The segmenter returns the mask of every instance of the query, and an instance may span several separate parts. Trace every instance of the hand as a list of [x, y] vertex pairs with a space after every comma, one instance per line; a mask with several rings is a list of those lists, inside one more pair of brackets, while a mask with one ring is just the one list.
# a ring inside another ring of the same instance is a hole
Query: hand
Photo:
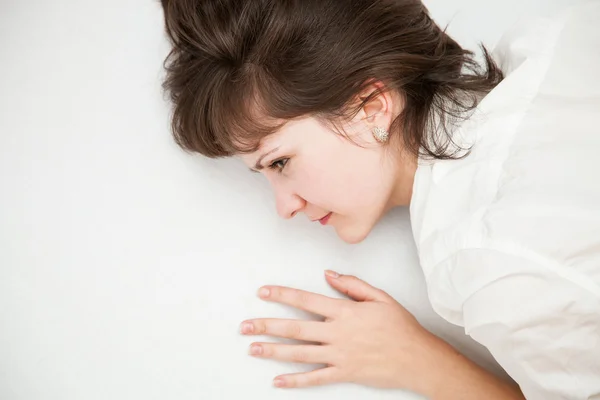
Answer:
[[249, 351], [253, 356], [284, 361], [327, 365], [327, 367], [309, 372], [278, 376], [274, 382], [275, 386], [289, 388], [313, 386], [341, 382], [350, 382], [385, 388], [401, 388], [423, 393], [431, 387], [434, 371], [439, 369], [439, 357], [455, 354], [451, 347], [422, 327], [412, 315], [389, 295], [352, 276], [341, 276], [327, 270], [326, 281], [334, 288], [354, 300], [336, 299], [317, 294], [285, 287], [267, 286], [259, 289], [259, 295], [262, 299], [285, 304], [326, 317], [324, 322], [274, 319], [257, 319], [245, 321], [241, 328], [243, 335], [266, 335], [319, 343], [294, 345], [269, 343], [253, 343]]

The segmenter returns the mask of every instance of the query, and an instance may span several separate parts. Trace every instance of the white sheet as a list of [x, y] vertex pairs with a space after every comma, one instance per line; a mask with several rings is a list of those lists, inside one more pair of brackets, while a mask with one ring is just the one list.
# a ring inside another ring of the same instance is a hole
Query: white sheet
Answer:
[[[265, 180], [251, 174], [238, 161], [211, 161], [184, 155], [173, 145], [168, 132], [168, 109], [160, 94], [161, 63], [168, 49], [162, 33], [162, 16], [158, 0], [3, 1], [0, 5], [0, 259], [0, 398], [5, 400], [138, 399], [236, 399], [246, 395], [264, 399], [409, 399], [396, 391], [383, 391], [349, 385], [290, 391], [271, 388], [271, 379], [278, 374], [312, 368], [249, 358], [245, 352], [251, 339], [237, 335], [238, 324], [244, 319], [258, 316], [291, 317], [302, 314], [257, 300], [255, 290], [264, 283], [282, 284], [334, 295], [321, 276], [325, 267], [356, 275], [390, 292], [428, 327], [486, 366], [494, 367], [489, 353], [433, 313], [429, 306], [410, 231], [407, 210], [397, 210], [386, 218], [367, 241], [357, 246], [344, 245], [330, 231], [301, 219], [291, 222], [279, 221]], [[528, 15], [548, 1], [505, 1], [501, 12], [495, 2], [429, 0], [431, 11], [442, 22], [455, 18], [449, 31], [468, 44], [478, 37], [493, 45], [506, 25], [516, 18], [515, 10]]]

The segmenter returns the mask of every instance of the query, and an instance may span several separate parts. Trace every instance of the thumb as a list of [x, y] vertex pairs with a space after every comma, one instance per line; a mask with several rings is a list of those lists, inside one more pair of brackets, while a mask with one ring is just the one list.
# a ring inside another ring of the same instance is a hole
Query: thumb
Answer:
[[342, 275], [328, 269], [325, 273], [328, 284], [338, 291], [346, 295], [356, 301], [379, 301], [388, 302], [391, 298], [387, 293], [370, 285], [354, 276], [348, 275]]

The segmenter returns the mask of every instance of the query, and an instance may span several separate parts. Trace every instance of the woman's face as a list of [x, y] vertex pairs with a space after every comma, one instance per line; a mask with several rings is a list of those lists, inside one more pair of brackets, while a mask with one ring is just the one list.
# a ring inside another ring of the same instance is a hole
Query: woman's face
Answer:
[[277, 211], [282, 218], [291, 218], [299, 213], [305, 214], [310, 220], [333, 227], [341, 239], [349, 243], [357, 243], [363, 240], [382, 216], [392, 207], [409, 204], [416, 166], [416, 162], [405, 156], [401, 156], [393, 136], [390, 143], [383, 145], [374, 140], [371, 130], [379, 122], [379, 126], [389, 126], [390, 118], [383, 117], [375, 118], [370, 122], [359, 113], [345, 131], [350, 139], [332, 131], [314, 118], [290, 121], [276, 133], [265, 138], [256, 152], [242, 156], [243, 161], [253, 170], [264, 174], [275, 192]]

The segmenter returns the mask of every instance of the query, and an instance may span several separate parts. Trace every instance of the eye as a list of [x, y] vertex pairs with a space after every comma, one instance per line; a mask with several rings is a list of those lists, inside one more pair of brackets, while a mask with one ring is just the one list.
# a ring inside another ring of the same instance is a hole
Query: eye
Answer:
[[272, 162], [269, 166], [270, 169], [275, 170], [278, 172], [282, 172], [289, 160], [289, 158], [285, 158], [277, 160], [276, 160]]

